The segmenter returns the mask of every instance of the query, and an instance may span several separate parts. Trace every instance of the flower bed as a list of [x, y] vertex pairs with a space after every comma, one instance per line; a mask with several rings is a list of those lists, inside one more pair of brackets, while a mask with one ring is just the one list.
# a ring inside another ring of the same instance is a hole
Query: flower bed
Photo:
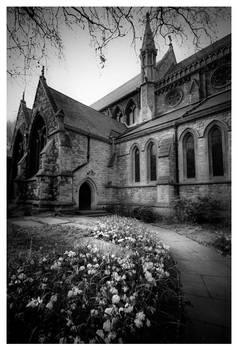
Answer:
[[177, 276], [173, 261], [168, 252], [161, 242], [156, 242], [133, 220], [114, 217], [101, 219], [98, 225], [92, 233], [96, 237], [113, 242], [132, 251], [128, 256], [116, 256], [102, 253], [95, 246], [79, 247], [73, 251], [66, 251], [63, 255], [53, 251], [46, 254], [32, 254], [23, 261], [19, 259], [19, 266], [16, 261], [8, 267], [8, 343], [15, 343], [163, 343], [178, 342], [178, 335], [180, 316]]

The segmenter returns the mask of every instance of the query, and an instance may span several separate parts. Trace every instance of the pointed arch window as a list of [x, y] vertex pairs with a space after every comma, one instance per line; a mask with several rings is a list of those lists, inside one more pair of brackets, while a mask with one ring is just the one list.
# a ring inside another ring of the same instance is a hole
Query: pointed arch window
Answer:
[[136, 120], [136, 106], [134, 102], [132, 101], [130, 101], [127, 106], [126, 109], [125, 113], [126, 115], [126, 122], [128, 126], [135, 124]]
[[132, 166], [133, 172], [133, 178], [134, 182], [140, 182], [140, 153], [138, 147], [136, 146], [133, 151], [133, 162]]
[[46, 143], [46, 126], [44, 121], [42, 117], [41, 116], [37, 116], [33, 122], [29, 142], [29, 152], [28, 169], [28, 173], [29, 177], [35, 175], [39, 169], [40, 163], [40, 153], [44, 147]]
[[23, 135], [20, 130], [18, 130], [16, 136], [14, 143], [13, 149], [13, 153], [12, 157], [13, 159], [12, 176], [13, 180], [16, 177], [17, 173], [17, 165], [20, 160], [23, 156], [24, 152], [23, 145]]
[[193, 133], [187, 133], [184, 138], [184, 154], [185, 174], [186, 178], [194, 178], [196, 174], [195, 167], [195, 155], [194, 140], [194, 136], [191, 134]]
[[223, 150], [222, 141], [222, 134], [220, 128], [217, 126], [213, 126], [211, 130], [209, 131], [208, 138], [209, 152], [210, 168], [212, 176], [223, 176], [224, 174]]
[[149, 181], [156, 181], [157, 177], [157, 169], [156, 152], [156, 147], [154, 143], [152, 141], [148, 146], [147, 151], [147, 155], [148, 165], [147, 163], [148, 169], [148, 177]]

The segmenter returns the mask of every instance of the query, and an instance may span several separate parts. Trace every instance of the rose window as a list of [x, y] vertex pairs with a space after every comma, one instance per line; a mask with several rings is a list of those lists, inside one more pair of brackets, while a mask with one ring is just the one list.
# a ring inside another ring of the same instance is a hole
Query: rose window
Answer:
[[229, 84], [231, 81], [231, 66], [229, 65], [224, 65], [216, 69], [211, 78], [211, 82], [213, 86], [219, 88]]
[[166, 104], [167, 104], [172, 107], [175, 106], [180, 103], [180, 102], [182, 98], [182, 91], [179, 89], [174, 89], [170, 91], [169, 91], [167, 95], [166, 96]]

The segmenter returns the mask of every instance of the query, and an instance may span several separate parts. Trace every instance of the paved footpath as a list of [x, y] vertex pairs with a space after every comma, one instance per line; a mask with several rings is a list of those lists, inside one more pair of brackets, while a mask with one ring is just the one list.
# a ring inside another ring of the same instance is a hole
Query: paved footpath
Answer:
[[[156, 234], [159, 239], [169, 246], [172, 254], [177, 263], [180, 273], [183, 292], [186, 303], [186, 313], [188, 319], [185, 330], [185, 343], [231, 343], [231, 261], [230, 257], [222, 257], [215, 249], [206, 247], [184, 236], [177, 234], [176, 232], [153, 225], [145, 225]], [[94, 225], [98, 218], [82, 217], [49, 217], [37, 216], [12, 219], [10, 221], [21, 226], [37, 226], [45, 223], [50, 224], [61, 224], [72, 225], [84, 228]]]
[[195, 343], [231, 343], [231, 261], [230, 257], [224, 257], [218, 253], [215, 249], [204, 246], [184, 236], [180, 235], [175, 232], [155, 226], [149, 225], [151, 229], [165, 244], [170, 246], [170, 250], [177, 263], [181, 276], [181, 280], [184, 296], [184, 300], [189, 302], [185, 309], [189, 320], [186, 329], [186, 342]]

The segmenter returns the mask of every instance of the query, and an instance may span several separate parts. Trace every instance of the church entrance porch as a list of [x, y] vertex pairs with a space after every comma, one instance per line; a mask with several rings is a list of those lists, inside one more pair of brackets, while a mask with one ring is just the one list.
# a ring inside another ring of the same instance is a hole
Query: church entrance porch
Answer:
[[91, 189], [90, 185], [86, 182], [84, 182], [81, 186], [79, 192], [79, 209], [82, 210], [91, 210], [91, 202], [92, 196]]

